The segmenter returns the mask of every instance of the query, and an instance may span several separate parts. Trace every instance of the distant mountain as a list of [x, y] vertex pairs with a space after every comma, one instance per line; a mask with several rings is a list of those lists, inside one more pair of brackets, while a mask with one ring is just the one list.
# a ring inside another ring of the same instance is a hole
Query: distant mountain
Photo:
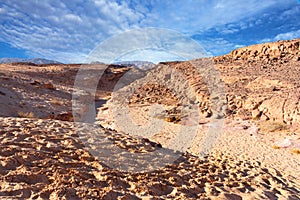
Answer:
[[43, 64], [63, 64], [57, 61], [50, 60], [39, 58], [24, 59], [22, 58], [0, 58], [0, 63], [16, 63], [14, 62], [22, 63], [22, 62], [26, 63]]
[[90, 64], [105, 64], [105, 63], [98, 61], [92, 61], [94, 62], [90, 62]]
[[154, 63], [147, 61], [119, 61], [121, 62], [116, 62], [113, 64], [128, 66], [133, 66], [140, 69], [147, 70], [145, 69], [150, 69], [156, 66]]

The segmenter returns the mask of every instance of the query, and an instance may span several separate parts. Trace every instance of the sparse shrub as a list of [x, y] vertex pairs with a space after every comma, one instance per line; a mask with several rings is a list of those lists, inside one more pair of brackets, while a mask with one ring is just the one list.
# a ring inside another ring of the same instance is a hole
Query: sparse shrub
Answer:
[[34, 118], [35, 117], [33, 112], [25, 112], [19, 111], [18, 113], [18, 117], [29, 118]]
[[166, 117], [165, 120], [167, 122], [171, 122], [175, 121], [175, 118], [173, 117]]
[[166, 117], [165, 120], [167, 122], [175, 122], [173, 123], [178, 122], [181, 120], [180, 116], [169, 116], [171, 117]]
[[290, 126], [282, 122], [271, 121], [269, 120], [267, 121], [262, 121], [258, 122], [257, 126], [258, 126], [261, 132], [270, 132], [285, 131], [289, 130]]

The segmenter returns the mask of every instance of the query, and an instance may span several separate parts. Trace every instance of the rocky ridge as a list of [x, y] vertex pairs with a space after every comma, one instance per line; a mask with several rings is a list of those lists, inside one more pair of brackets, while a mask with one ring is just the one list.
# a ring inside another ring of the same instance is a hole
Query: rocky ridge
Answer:
[[280, 41], [262, 44], [258, 44], [240, 48], [232, 51], [228, 54], [223, 56], [216, 57], [215, 60], [218, 63], [222, 63], [238, 61], [251, 63], [255, 63], [257, 61], [270, 64], [273, 63], [279, 63], [281, 64], [286, 62], [295, 61], [300, 61], [300, 47], [299, 42], [300, 44], [299, 38], [294, 40], [286, 41]]

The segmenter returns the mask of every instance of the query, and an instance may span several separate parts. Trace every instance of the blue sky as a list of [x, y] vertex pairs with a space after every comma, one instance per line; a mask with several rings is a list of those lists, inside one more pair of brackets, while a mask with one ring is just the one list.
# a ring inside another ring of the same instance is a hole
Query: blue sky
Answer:
[[0, 5], [0, 57], [12, 57], [29, 58], [40, 57], [70, 63], [84, 62], [91, 51], [108, 38], [126, 31], [138, 28], [154, 27], [165, 28], [177, 31], [199, 43], [210, 55], [219, 55], [227, 53], [236, 48], [252, 44], [289, 39], [300, 38], [300, 5], [297, 0], [249, 0], [245, 1], [237, 0], [130, 0], [126, 1], [102, 0], [74, 0], [70, 1], [50, 0], [28, 0], [24, 1], [14, 0], [1, 0]]

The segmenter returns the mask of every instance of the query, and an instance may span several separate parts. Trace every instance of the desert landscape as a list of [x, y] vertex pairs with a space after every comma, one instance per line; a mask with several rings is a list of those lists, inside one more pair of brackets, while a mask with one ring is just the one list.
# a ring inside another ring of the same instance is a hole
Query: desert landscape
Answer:
[[[0, 186], [0, 199], [120, 199], [124, 200], [145, 199], [283, 199], [293, 200], [300, 199], [300, 65], [300, 39], [295, 39], [254, 45], [237, 49], [226, 55], [189, 61], [163, 62], [153, 65], [151, 69], [144, 70], [129, 64], [38, 64], [23, 62], [0, 64]], [[88, 92], [81, 94], [79, 99], [74, 98], [74, 83], [81, 68], [91, 69], [87, 75], [87, 82], [97, 81], [96, 90], [94, 94]], [[217, 77], [197, 71], [200, 63], [204, 65], [209, 62], [213, 64], [214, 69], [219, 73]], [[148, 136], [143, 128], [153, 121], [165, 125], [154, 134]], [[145, 155], [156, 155], [141, 163], [126, 160], [126, 151], [139, 158]], [[86, 105], [91, 106], [95, 115], [87, 121], [81, 121], [87, 112]], [[180, 74], [183, 81], [176, 76], [158, 80], [154, 78], [173, 72]], [[178, 98], [173, 89], [178, 86], [177, 92], [183, 96], [196, 94], [188, 100]], [[97, 74], [91, 70], [98, 68], [105, 69], [103, 75], [97, 79]], [[215, 91], [216, 87], [209, 88], [208, 84], [222, 85], [222, 91]], [[183, 135], [178, 144], [173, 142], [179, 133]], [[129, 133], [133, 125], [141, 128], [133, 133]], [[149, 112], [155, 106], [160, 106], [160, 111]], [[180, 148], [181, 143], [190, 142], [186, 148]], [[192, 136], [188, 133], [189, 127], [194, 127]], [[74, 106], [74, 101], [83, 103], [78, 107]], [[210, 137], [212, 146], [205, 146]], [[132, 118], [118, 117], [124, 113]], [[174, 80], [178, 82], [173, 86], [168, 85]], [[125, 79], [134, 75], [134, 79]], [[185, 88], [191, 89], [189, 94]], [[104, 152], [97, 152], [97, 148]]]

